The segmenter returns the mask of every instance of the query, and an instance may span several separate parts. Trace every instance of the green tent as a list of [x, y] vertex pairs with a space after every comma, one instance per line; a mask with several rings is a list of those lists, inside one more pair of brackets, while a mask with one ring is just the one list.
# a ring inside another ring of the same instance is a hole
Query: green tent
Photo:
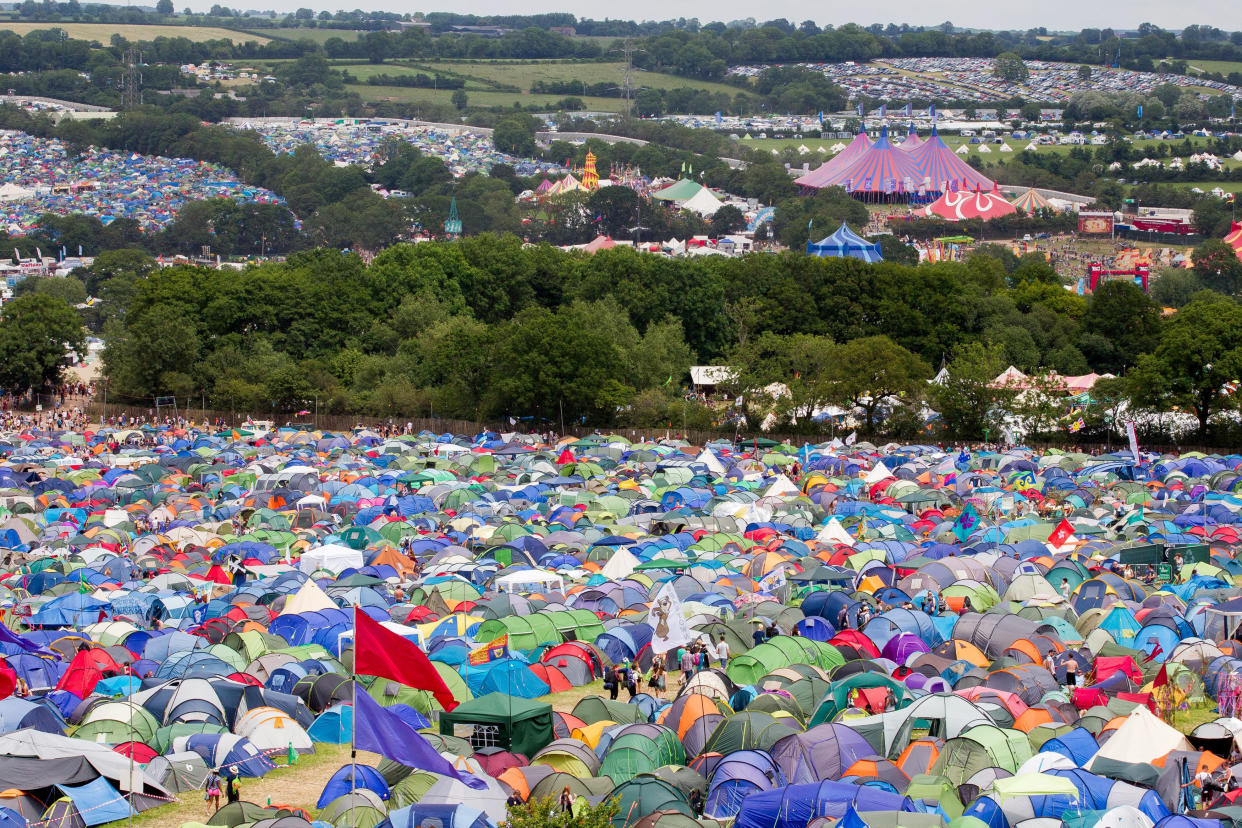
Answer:
[[617, 784], [625, 783], [641, 773], [650, 773], [665, 765], [683, 765], [686, 759], [685, 749], [673, 730], [653, 724], [637, 724], [623, 732], [609, 745], [599, 769], [599, 775], [607, 776]]
[[531, 757], [554, 739], [552, 720], [552, 708], [550, 704], [510, 696], [500, 693], [490, 693], [479, 698], [462, 703], [452, 711], [440, 715], [440, 733], [453, 736], [455, 725], [493, 726], [497, 728], [496, 746]]
[[584, 697], [573, 708], [572, 715], [586, 724], [592, 724], [603, 721], [608, 721], [624, 724], [647, 722], [647, 717], [638, 706], [615, 700], [611, 700], [592, 695]]
[[776, 718], [767, 713], [743, 711], [727, 718], [718, 725], [706, 742], [702, 753], [716, 752], [726, 755], [742, 750], [758, 750], [769, 751], [776, 742], [783, 738], [801, 730], [797, 722], [791, 718]]
[[642, 774], [617, 787], [613, 793], [617, 800], [619, 808], [612, 821], [613, 828], [625, 828], [636, 823], [645, 816], [660, 811], [676, 811], [688, 816], [694, 816], [685, 796], [670, 784], [655, 776]]

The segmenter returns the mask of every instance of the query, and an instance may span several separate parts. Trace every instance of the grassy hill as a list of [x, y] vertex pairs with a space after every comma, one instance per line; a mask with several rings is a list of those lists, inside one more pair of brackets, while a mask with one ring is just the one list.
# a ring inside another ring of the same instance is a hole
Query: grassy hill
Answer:
[[[435, 75], [462, 80], [471, 106], [510, 107], [516, 102], [525, 107], [535, 106], [542, 109], [554, 109], [557, 101], [569, 95], [581, 98], [589, 111], [622, 111], [625, 102], [621, 96], [588, 97], [582, 93], [532, 94], [529, 89], [537, 82], [565, 82], [585, 85], [610, 84], [619, 89], [624, 83], [623, 64], [619, 62], [532, 61], [412, 61], [372, 64], [342, 61], [333, 64], [363, 81], [376, 75]], [[369, 101], [395, 101], [407, 103], [448, 103], [452, 91], [391, 86], [377, 86], [361, 83], [348, 86]], [[669, 89], [688, 87], [732, 96], [741, 90], [729, 86], [670, 75], [635, 70], [630, 77], [635, 93], [644, 88]], [[518, 93], [504, 87], [519, 87]]]
[[271, 37], [248, 32], [217, 27], [204, 27], [181, 25], [166, 25], [84, 23], [66, 22], [53, 23], [43, 22], [20, 22], [0, 21], [0, 30], [8, 30], [22, 36], [34, 30], [61, 29], [71, 38], [98, 42], [102, 44], [109, 43], [113, 35], [119, 35], [130, 41], [151, 41], [158, 37], [183, 37], [195, 42], [226, 39], [238, 44], [246, 42], [268, 43]]

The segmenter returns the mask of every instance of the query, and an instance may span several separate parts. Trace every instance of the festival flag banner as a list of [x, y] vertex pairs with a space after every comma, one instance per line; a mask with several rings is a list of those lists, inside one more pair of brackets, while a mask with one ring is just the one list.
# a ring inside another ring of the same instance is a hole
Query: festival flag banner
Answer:
[[468, 656], [468, 662], [470, 666], [479, 666], [504, 657], [508, 656], [508, 635], [506, 634], [483, 646], [471, 651]]
[[487, 790], [486, 782], [472, 775], [459, 773], [450, 762], [438, 753], [435, 748], [424, 736], [395, 714], [387, 710], [365, 692], [359, 692], [355, 694], [354, 733], [354, 749], [372, 752], [411, 768], [426, 771], [455, 779], [476, 790]]
[[695, 640], [686, 621], [681, 601], [671, 582], [666, 582], [659, 591], [649, 611], [647, 622], [653, 629], [651, 644], [651, 652], [662, 653]]
[[1066, 519], [1062, 519], [1057, 526], [1049, 536], [1048, 543], [1055, 547], [1060, 547], [1067, 543], [1067, 541], [1073, 537], [1073, 527]]
[[973, 505], [968, 503], [954, 522], [952, 529], [954, 535], [961, 542], [965, 542], [968, 537], [974, 532], [978, 525], [979, 521], [979, 516]]
[[387, 678], [417, 689], [430, 691], [445, 710], [452, 711], [458, 703], [432, 663], [418, 646], [384, 627], [360, 609], [355, 608], [355, 640], [354, 673]]

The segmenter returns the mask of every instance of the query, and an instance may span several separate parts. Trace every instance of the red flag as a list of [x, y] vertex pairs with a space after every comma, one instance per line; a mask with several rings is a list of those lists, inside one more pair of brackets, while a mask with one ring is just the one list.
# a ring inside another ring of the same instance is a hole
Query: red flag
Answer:
[[1159, 672], [1153, 682], [1153, 688], [1157, 688], [1166, 686], [1169, 684], [1167, 670], [1167, 664], [1162, 664]]
[[452, 711], [458, 704], [444, 681], [428, 658], [418, 646], [384, 627], [365, 613], [355, 607], [355, 632], [354, 669], [355, 673], [384, 677], [417, 689], [430, 691], [446, 711]]
[[1055, 547], [1060, 547], [1073, 533], [1073, 527], [1066, 519], [1062, 519], [1061, 521], [1048, 538], [1048, 542]]

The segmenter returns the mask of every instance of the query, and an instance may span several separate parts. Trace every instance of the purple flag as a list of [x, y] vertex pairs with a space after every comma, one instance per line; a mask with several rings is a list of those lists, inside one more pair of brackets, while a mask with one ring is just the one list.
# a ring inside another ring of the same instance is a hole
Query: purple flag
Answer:
[[440, 755], [424, 736], [396, 715], [385, 709], [368, 694], [359, 689], [354, 698], [354, 748], [376, 753], [406, 766], [453, 778], [477, 790], [487, 790], [487, 783], [469, 774], [459, 774], [449, 761]]
[[62, 658], [61, 654], [32, 642], [21, 635], [13, 632], [6, 626], [0, 623], [0, 644], [7, 644], [21, 649], [22, 651], [58, 660]]

